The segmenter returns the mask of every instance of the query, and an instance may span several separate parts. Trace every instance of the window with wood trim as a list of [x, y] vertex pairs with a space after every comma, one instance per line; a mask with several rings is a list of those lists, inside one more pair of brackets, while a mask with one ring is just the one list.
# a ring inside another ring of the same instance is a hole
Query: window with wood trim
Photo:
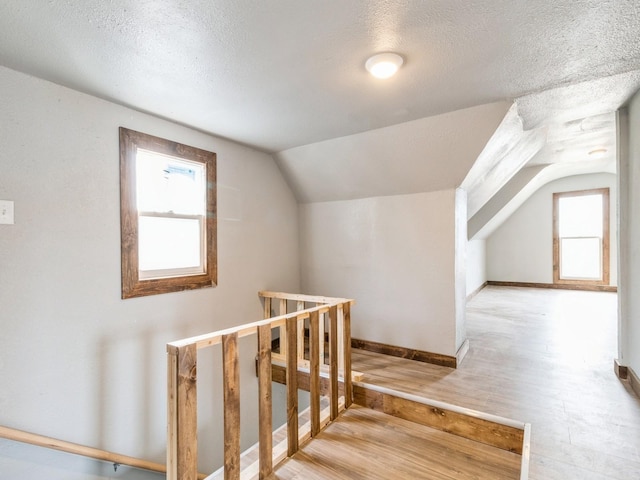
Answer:
[[557, 193], [553, 193], [553, 269], [554, 283], [560, 284], [609, 285], [609, 235], [610, 223], [609, 200], [609, 188]]
[[121, 127], [120, 132], [121, 245], [122, 298], [128, 298], [215, 286], [217, 281], [216, 218], [216, 153], [203, 150]]

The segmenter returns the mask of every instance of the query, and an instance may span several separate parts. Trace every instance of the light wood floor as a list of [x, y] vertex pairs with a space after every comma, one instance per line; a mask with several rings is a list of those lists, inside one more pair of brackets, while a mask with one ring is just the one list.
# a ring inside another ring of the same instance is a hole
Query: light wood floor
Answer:
[[365, 373], [364, 382], [377, 384], [532, 424], [530, 480], [640, 480], [640, 402], [627, 385], [617, 379], [613, 371], [613, 360], [616, 356], [617, 320], [616, 294], [606, 293], [499, 287], [487, 287], [469, 302], [467, 310], [467, 332], [471, 349], [457, 370], [356, 350], [353, 355], [353, 369]]
[[281, 480], [412, 480], [419, 479], [442, 480], [516, 480], [520, 478], [520, 456], [512, 453], [426, 427], [363, 407], [353, 405], [315, 438], [309, 442], [297, 453], [277, 468], [275, 478]]

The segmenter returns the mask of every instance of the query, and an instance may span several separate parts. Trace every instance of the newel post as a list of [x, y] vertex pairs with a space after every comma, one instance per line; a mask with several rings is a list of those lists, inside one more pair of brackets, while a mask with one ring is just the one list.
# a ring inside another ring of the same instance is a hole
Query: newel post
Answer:
[[196, 386], [197, 372], [197, 361], [196, 346], [175, 347], [168, 345], [168, 391], [167, 408], [168, 412], [167, 451], [167, 480], [197, 480], [197, 469], [197, 390]]

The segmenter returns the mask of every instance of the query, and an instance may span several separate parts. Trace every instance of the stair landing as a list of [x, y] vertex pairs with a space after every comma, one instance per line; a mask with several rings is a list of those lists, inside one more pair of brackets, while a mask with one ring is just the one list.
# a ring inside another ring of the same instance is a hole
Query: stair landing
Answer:
[[486, 445], [353, 404], [314, 439], [303, 446], [299, 452], [284, 462], [276, 469], [274, 478], [281, 480], [318, 480], [322, 479], [343, 480], [363, 479], [370, 480], [382, 479], [407, 480], [423, 479], [444, 480], [457, 479], [516, 480], [520, 478], [521, 457], [517, 454]]

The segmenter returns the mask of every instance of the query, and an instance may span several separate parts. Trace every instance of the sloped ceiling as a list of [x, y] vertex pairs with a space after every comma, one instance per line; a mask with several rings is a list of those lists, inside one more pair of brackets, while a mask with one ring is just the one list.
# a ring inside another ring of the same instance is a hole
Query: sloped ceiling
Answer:
[[[0, 3], [0, 64], [53, 82], [273, 153], [280, 152], [281, 163], [296, 182], [313, 173], [341, 185], [331, 194], [318, 189], [299, 195], [303, 201], [375, 194], [381, 192], [408, 192], [418, 188], [442, 188], [471, 168], [469, 156], [495, 119], [493, 105], [516, 100], [524, 131], [547, 129], [547, 139], [555, 128], [615, 110], [638, 87], [634, 74], [640, 67], [640, 17], [637, 0], [489, 0], [477, 3], [464, 0], [407, 1], [403, 0], [344, 0], [259, 2], [247, 0], [95, 0], [71, 1], [5, 0]], [[405, 63], [399, 74], [386, 82], [369, 77], [363, 65], [371, 54], [392, 50], [404, 55]], [[450, 114], [482, 106], [489, 116], [473, 125], [462, 119], [462, 129], [449, 128]], [[492, 187], [475, 196], [479, 206], [507, 179], [500, 168], [493, 170]], [[397, 126], [412, 148], [393, 140], [383, 146], [384, 129]], [[540, 149], [536, 162], [555, 163], [560, 145]], [[463, 130], [469, 137], [468, 149], [457, 144]], [[423, 124], [451, 138], [445, 139], [418, 127]], [[332, 141], [338, 155], [328, 158], [329, 149], [326, 141]], [[299, 192], [306, 191], [308, 183], [293, 186]], [[443, 175], [442, 180], [431, 184], [430, 176]], [[453, 148], [449, 155], [441, 150], [446, 144]], [[367, 154], [351, 154], [357, 147]], [[368, 174], [362, 168], [378, 170]]]
[[[636, 0], [491, 0], [480, 2], [461, 0], [416, 1], [390, 0], [300, 2], [296, 0], [260, 2], [245, 0], [93, 0], [73, 1], [7, 0], [0, 2], [0, 64], [270, 152], [275, 152], [483, 104], [508, 101], [554, 88], [594, 80], [640, 68], [640, 26]], [[404, 55], [406, 63], [399, 75], [386, 82], [371, 78], [364, 69], [364, 61], [375, 52], [394, 50]]]
[[558, 163], [547, 165], [534, 165], [523, 168], [486, 203], [468, 222], [468, 235], [470, 239], [484, 239], [489, 236], [530, 197], [540, 188], [550, 182], [563, 177], [592, 173], [615, 173], [615, 164], [604, 167], [600, 166], [596, 167], [590, 161], [577, 164]]
[[[468, 189], [468, 233], [470, 238], [485, 238], [539, 188], [548, 182], [564, 176], [601, 172], [616, 173], [616, 117], [614, 112], [625, 103], [630, 92], [640, 90], [640, 72], [636, 70], [604, 78], [560, 87], [519, 98], [478, 159], [462, 185]], [[502, 159], [499, 150], [511, 148], [508, 154]], [[534, 144], [530, 140], [534, 134], [538, 141]], [[544, 132], [544, 139], [541, 141], [540, 132]]]
[[280, 152], [275, 155], [281, 169], [295, 189], [299, 201], [305, 203], [424, 192], [449, 189], [458, 187], [508, 111], [510, 103], [500, 102], [466, 109], [300, 147]]
[[546, 129], [540, 127], [524, 132], [523, 127], [523, 122], [514, 103], [509, 110], [501, 123], [487, 143], [462, 182], [460, 186], [467, 191], [467, 212], [468, 218], [476, 214], [485, 203], [535, 155], [539, 152], [546, 142]]

